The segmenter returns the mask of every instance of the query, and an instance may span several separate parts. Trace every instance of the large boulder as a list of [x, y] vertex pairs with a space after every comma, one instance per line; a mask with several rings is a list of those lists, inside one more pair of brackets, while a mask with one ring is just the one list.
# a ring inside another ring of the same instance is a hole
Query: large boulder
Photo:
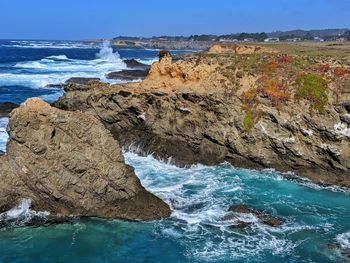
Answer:
[[6, 155], [0, 157], [0, 213], [6, 211], [15, 206], [24, 199], [30, 199], [34, 211], [49, 211], [51, 215], [66, 216], [70, 215], [135, 220], [149, 220], [162, 218], [170, 215], [170, 209], [163, 201], [145, 190], [136, 176], [132, 167], [126, 165], [119, 145], [102, 123], [92, 116], [81, 112], [67, 112], [52, 107], [40, 99], [29, 99], [10, 114], [9, 131], [9, 140]]

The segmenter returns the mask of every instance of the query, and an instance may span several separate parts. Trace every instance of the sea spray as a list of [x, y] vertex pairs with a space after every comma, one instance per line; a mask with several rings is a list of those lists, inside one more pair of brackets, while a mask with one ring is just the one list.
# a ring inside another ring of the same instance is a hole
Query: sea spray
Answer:
[[5, 152], [6, 152], [6, 146], [8, 138], [7, 128], [8, 122], [8, 118], [0, 118], [0, 151]]
[[99, 51], [96, 56], [98, 60], [99, 59], [106, 61], [117, 63], [124, 63], [125, 68], [126, 66], [126, 64], [125, 63], [121, 61], [120, 56], [118, 52], [113, 52], [113, 49], [110, 41], [104, 41], [102, 44], [100, 51]]
[[49, 213], [47, 212], [37, 212], [30, 209], [31, 205], [31, 200], [29, 199], [22, 199], [19, 204], [15, 207], [6, 212], [0, 214], [0, 228], [24, 226], [30, 224], [38, 223], [39, 222], [44, 223], [49, 215]]

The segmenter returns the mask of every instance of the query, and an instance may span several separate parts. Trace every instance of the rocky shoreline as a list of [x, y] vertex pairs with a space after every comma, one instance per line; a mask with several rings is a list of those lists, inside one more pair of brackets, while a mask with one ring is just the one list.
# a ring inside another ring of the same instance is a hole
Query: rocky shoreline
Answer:
[[[47, 211], [59, 221], [72, 215], [86, 217], [117, 218], [131, 220], [151, 220], [169, 217], [171, 213], [169, 206], [161, 200], [144, 189], [131, 167], [125, 164], [120, 147], [124, 147], [145, 155], [151, 153], [158, 159], [171, 161], [180, 167], [199, 163], [213, 165], [228, 162], [237, 167], [260, 169], [273, 168], [282, 172], [291, 172], [309, 178], [316, 183], [329, 184], [350, 188], [350, 117], [350, 97], [347, 91], [350, 72], [348, 61], [340, 62], [330, 58], [314, 58], [281, 54], [278, 50], [255, 46], [215, 46], [206, 53], [194, 54], [175, 61], [168, 52], [164, 52], [159, 61], [149, 68], [134, 61], [128, 61], [131, 70], [113, 73], [128, 80], [142, 76], [144, 80], [140, 82], [117, 85], [102, 83], [97, 79], [72, 79], [63, 85], [66, 94], [51, 106], [38, 99], [30, 99], [10, 114], [8, 151], [1, 159], [0, 214], [15, 206], [24, 199], [30, 199], [33, 209], [37, 211]], [[230, 209], [234, 213], [253, 213], [264, 223], [276, 226], [283, 223], [277, 218], [272, 218], [260, 211], [240, 207]], [[5, 115], [18, 105], [3, 105], [0, 113]], [[301, 98], [300, 90], [307, 93]]]
[[[282, 172], [292, 171], [297, 175], [308, 177], [316, 183], [333, 184], [349, 188], [350, 184], [349, 170], [350, 166], [349, 151], [349, 137], [346, 132], [348, 128], [349, 100], [347, 92], [336, 101], [332, 89], [327, 94], [329, 100], [325, 110], [321, 112], [309, 110], [310, 104], [307, 99], [299, 101], [292, 99], [283, 101], [284, 106], [271, 104], [271, 93], [254, 94], [254, 100], [259, 101], [254, 105], [250, 105], [254, 110], [254, 114], [244, 109], [246, 92], [256, 85], [261, 73], [257, 69], [258, 65], [254, 65], [254, 72], [247, 63], [251, 59], [261, 58], [260, 64], [267, 60], [280, 61], [283, 67], [288, 64], [282, 60], [286, 58], [277, 51], [249, 46], [236, 49], [199, 54], [174, 62], [169, 57], [153, 65], [147, 78], [141, 83], [122, 85], [102, 85], [97, 88], [92, 86], [84, 88], [84, 93], [72, 88], [54, 105], [62, 109], [72, 111], [80, 110], [94, 115], [101, 120], [123, 147], [132, 147], [145, 154], [152, 153], [158, 158], [165, 160], [171, 158], [176, 165], [184, 166], [199, 163], [213, 165], [226, 161], [238, 167], [263, 169], [272, 168]], [[315, 60], [311, 62], [317, 66], [323, 62]], [[234, 59], [243, 66], [233, 64]], [[295, 56], [294, 62], [300, 58]], [[295, 88], [291, 83], [290, 89]], [[248, 122], [254, 122], [252, 126]]]

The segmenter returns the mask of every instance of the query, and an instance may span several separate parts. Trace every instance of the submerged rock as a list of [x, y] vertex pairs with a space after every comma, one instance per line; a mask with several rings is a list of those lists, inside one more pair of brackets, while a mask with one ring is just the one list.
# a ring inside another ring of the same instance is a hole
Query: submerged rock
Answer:
[[50, 89], [63, 89], [65, 85], [66, 84], [61, 83], [59, 84], [49, 84], [45, 86], [45, 88]]
[[9, 141], [6, 155], [0, 157], [0, 213], [8, 210], [17, 205], [23, 199], [31, 199], [31, 209], [38, 211], [46, 211], [53, 215], [67, 216], [71, 215], [107, 218], [116, 218], [134, 220], [152, 220], [170, 216], [170, 209], [163, 201], [145, 190], [136, 176], [132, 167], [126, 165], [118, 143], [100, 121], [91, 115], [79, 112], [68, 112], [53, 108], [40, 99], [29, 99], [18, 108], [11, 113], [9, 125]]
[[12, 110], [18, 107], [18, 105], [14, 103], [10, 102], [2, 102], [4, 103], [0, 103], [0, 117], [7, 117]]
[[[263, 223], [272, 227], [276, 227], [281, 225], [283, 224], [283, 220], [279, 218], [275, 217], [272, 216], [263, 211], [261, 211], [255, 210], [244, 205], [240, 205], [238, 206], [233, 206], [229, 208], [229, 211], [232, 212], [242, 214], [251, 214], [255, 216]], [[245, 227], [249, 225], [249, 223], [241, 221], [239, 221], [238, 226], [243, 227], [241, 226]]]
[[107, 78], [110, 79], [122, 80], [129, 81], [142, 79], [146, 77], [148, 73], [148, 70], [138, 70], [134, 69], [136, 70], [124, 70], [117, 72], [111, 72], [106, 75]]

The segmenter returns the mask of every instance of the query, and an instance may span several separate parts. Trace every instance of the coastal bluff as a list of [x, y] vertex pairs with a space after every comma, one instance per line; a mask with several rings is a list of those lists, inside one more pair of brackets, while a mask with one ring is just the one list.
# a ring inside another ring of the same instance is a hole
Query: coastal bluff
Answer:
[[68, 216], [109, 218], [133, 220], [152, 220], [170, 216], [170, 209], [161, 199], [146, 191], [135, 174], [133, 168], [125, 164], [121, 149], [118, 143], [100, 121], [93, 116], [80, 112], [68, 112], [54, 108], [40, 99], [33, 98], [28, 100], [10, 114], [10, 118], [8, 130], [10, 138], [8, 142], [6, 155], [0, 157], [0, 213], [7, 211], [25, 199], [31, 199], [32, 210], [49, 212], [51, 216]]
[[153, 64], [147, 77], [142, 82], [119, 85], [100, 84], [66, 89], [65, 95], [53, 105], [59, 108], [71, 111], [81, 110], [97, 117], [111, 132], [121, 145], [142, 154], [152, 154], [159, 159], [166, 160], [170, 158], [175, 165], [184, 166], [199, 163], [210, 165], [228, 162], [237, 167], [260, 169], [273, 168], [281, 172], [292, 172], [296, 175], [304, 176], [320, 184], [332, 184], [350, 188], [350, 136], [349, 129], [350, 100], [349, 93], [350, 61], [347, 56], [336, 58], [331, 48], [322, 50], [322, 56], [314, 55], [318, 50], [281, 50], [284, 46], [268, 47], [232, 47], [215, 53], [215, 48], [209, 51], [185, 56], [181, 60], [172, 61], [171, 57], [166, 57]]

